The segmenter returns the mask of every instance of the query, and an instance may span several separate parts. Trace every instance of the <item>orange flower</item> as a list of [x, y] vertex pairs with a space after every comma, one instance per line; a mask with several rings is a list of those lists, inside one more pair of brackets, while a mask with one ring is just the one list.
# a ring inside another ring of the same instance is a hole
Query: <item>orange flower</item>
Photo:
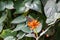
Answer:
[[33, 19], [32, 21], [28, 21], [28, 25], [32, 30], [36, 28], [36, 26], [37, 28], [40, 23], [36, 20]]

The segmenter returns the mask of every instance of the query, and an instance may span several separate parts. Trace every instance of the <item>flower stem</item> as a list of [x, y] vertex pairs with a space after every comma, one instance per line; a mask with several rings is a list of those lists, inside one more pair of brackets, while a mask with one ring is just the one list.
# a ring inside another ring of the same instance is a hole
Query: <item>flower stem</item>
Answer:
[[38, 34], [36, 29], [34, 29], [34, 34], [35, 32], [36, 37], [38, 37]]
[[34, 39], [38, 40], [39, 38], [38, 39], [38, 34], [36, 29], [34, 29], [34, 34], [35, 32], [36, 38]]
[[38, 37], [35, 39], [38, 40]]

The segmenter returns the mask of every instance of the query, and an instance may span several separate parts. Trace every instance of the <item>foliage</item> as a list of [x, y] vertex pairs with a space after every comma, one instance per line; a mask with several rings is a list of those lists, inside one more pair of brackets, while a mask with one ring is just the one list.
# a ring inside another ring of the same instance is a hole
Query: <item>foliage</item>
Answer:
[[42, 40], [52, 40], [50, 39], [55, 40], [60, 40], [59, 36], [60, 37], [59, 35], [56, 35], [60, 33], [59, 29], [60, 27], [60, 1], [54, 0], [0, 0], [0, 37], [1, 39], [0, 40], [30, 40], [28, 39], [32, 40], [36, 40], [34, 39], [39, 40], [39, 39]]

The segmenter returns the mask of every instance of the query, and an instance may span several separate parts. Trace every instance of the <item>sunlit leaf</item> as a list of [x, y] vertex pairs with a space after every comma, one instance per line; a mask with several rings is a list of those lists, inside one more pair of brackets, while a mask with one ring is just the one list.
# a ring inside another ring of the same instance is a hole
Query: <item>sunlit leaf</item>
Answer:
[[0, 11], [3, 11], [5, 8], [9, 9], [13, 9], [14, 8], [13, 5], [14, 5], [12, 1], [1, 1], [0, 4]]
[[35, 35], [31, 33], [28, 34], [24, 36], [29, 37], [34, 37], [35, 39]]
[[13, 8], [14, 4], [12, 1], [7, 1], [9, 2], [5, 2], [6, 6], [5, 4], [5, 8], [9, 9], [13, 9], [14, 7]]
[[32, 4], [31, 1], [27, 2], [25, 5], [26, 7], [39, 12], [42, 13], [41, 8], [41, 2], [38, 0], [34, 0]]
[[53, 0], [48, 0], [44, 8], [44, 10], [46, 17], [50, 17], [54, 15], [55, 12], [56, 14], [56, 4], [54, 0], [52, 1]]
[[17, 39], [12, 36], [6, 36], [8, 37], [4, 38], [4, 40], [15, 40]]
[[46, 23], [49, 25], [54, 24], [57, 19], [56, 20], [57, 15], [56, 17], [57, 13], [55, 12], [57, 12], [56, 5], [55, 1], [56, 3], [56, 0], [51, 1], [53, 0], [48, 0], [44, 8], [45, 14], [47, 18]]
[[16, 32], [12, 32], [12, 30], [6, 29], [7, 30], [3, 30], [3, 31], [0, 35], [0, 37], [5, 38], [8, 36], [15, 36], [16, 34]]
[[57, 18], [56, 16], [57, 19], [60, 18], [60, 13], [57, 13]]
[[15, 18], [11, 23], [15, 24], [25, 22], [26, 21], [26, 17], [22, 16], [18, 16], [20, 17]]
[[59, 17], [60, 19], [60, 13], [54, 13], [54, 15], [49, 18], [47, 18], [46, 23], [49, 25], [54, 24]]

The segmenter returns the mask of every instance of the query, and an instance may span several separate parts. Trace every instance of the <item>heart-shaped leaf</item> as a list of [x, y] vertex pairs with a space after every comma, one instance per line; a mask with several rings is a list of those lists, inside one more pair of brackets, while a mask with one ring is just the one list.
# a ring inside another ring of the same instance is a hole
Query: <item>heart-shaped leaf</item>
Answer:
[[52, 14], [53, 16], [55, 12], [56, 14], [56, 5], [55, 1], [49, 0], [48, 0], [44, 8], [45, 14], [47, 18], [52, 16]]
[[57, 12], [56, 9], [56, 2], [55, 4], [56, 0], [51, 1], [53, 0], [48, 0], [44, 8], [45, 14], [47, 18], [46, 23], [49, 25], [54, 24], [57, 19], [56, 18], [57, 13], [55, 12]]

